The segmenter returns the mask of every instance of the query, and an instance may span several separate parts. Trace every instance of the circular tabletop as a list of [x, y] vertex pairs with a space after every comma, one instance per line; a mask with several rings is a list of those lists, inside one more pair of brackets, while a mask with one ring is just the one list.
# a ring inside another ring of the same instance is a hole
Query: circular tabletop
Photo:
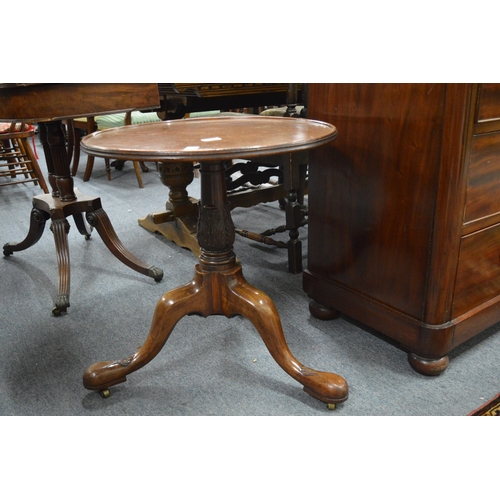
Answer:
[[145, 161], [192, 161], [227, 160], [237, 158], [248, 158], [310, 149], [328, 143], [337, 136], [337, 129], [333, 125], [323, 122], [301, 118], [275, 117], [242, 114], [241, 116], [227, 116], [204, 118], [191, 118], [118, 127], [96, 132], [83, 138], [81, 144], [81, 149], [88, 154], [99, 157]]

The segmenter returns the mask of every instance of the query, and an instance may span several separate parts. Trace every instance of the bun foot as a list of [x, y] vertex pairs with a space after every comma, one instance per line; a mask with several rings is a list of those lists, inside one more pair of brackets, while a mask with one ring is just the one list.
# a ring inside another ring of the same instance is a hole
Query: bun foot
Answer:
[[411, 367], [417, 372], [424, 375], [429, 376], [437, 376], [445, 371], [449, 363], [449, 356], [444, 356], [438, 359], [429, 359], [421, 357], [413, 353], [408, 353], [408, 360]]
[[309, 310], [312, 316], [318, 319], [323, 320], [332, 320], [338, 318], [339, 313], [336, 309], [330, 308], [319, 303], [312, 299], [309, 304]]

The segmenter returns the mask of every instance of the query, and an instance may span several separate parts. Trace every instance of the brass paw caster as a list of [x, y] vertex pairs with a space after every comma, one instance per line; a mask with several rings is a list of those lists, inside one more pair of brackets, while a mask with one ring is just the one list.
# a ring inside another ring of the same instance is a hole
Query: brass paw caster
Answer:
[[62, 315], [62, 313], [66, 313], [68, 308], [70, 305], [69, 300], [69, 296], [66, 294], [60, 294], [55, 302], [54, 306], [52, 309], [52, 314], [57, 317]]
[[328, 403], [327, 406], [329, 410], [335, 410], [336, 408], [336, 404], [334, 403]]
[[108, 398], [110, 396], [110, 392], [109, 389], [101, 389], [103, 390], [99, 390], [99, 394], [104, 398]]

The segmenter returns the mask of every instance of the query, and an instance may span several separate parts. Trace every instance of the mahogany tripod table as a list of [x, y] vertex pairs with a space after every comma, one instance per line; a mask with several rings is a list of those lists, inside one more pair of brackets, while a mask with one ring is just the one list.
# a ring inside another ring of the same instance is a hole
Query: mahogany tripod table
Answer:
[[316, 147], [334, 140], [338, 132], [333, 125], [311, 120], [248, 115], [239, 117], [198, 118], [153, 123], [109, 129], [91, 134], [82, 140], [81, 149], [89, 154], [102, 157], [166, 163], [172, 168], [195, 162], [200, 162], [201, 190], [197, 236], [201, 251], [192, 282], [163, 294], [157, 305], [148, 337], [136, 353], [122, 360], [99, 362], [89, 367], [84, 374], [83, 383], [87, 389], [100, 391], [103, 396], [108, 396], [110, 387], [126, 380], [126, 376], [147, 364], [160, 352], [176, 324], [183, 316], [195, 314], [205, 317], [212, 315], [223, 315], [229, 318], [238, 315], [244, 316], [253, 323], [273, 358], [284, 371], [303, 385], [307, 393], [332, 407], [348, 398], [348, 385], [342, 377], [332, 373], [316, 371], [301, 364], [291, 353], [286, 342], [277, 309], [268, 296], [248, 283], [243, 276], [241, 266], [236, 260], [233, 248], [235, 233], [226, 192], [225, 165], [234, 158], [248, 158], [271, 154], [284, 154]]

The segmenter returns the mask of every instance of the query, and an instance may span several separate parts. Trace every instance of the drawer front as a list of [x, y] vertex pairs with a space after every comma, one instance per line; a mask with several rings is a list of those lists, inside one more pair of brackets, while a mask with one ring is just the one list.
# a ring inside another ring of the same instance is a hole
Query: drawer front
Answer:
[[478, 135], [472, 139], [465, 214], [465, 223], [500, 213], [500, 132]]
[[484, 83], [480, 85], [479, 96], [479, 102], [477, 112], [477, 122], [492, 120], [500, 120], [500, 83], [490, 83], [486, 84]]
[[452, 316], [455, 318], [484, 303], [500, 294], [500, 223], [489, 228], [464, 236], [461, 240], [459, 261]]

